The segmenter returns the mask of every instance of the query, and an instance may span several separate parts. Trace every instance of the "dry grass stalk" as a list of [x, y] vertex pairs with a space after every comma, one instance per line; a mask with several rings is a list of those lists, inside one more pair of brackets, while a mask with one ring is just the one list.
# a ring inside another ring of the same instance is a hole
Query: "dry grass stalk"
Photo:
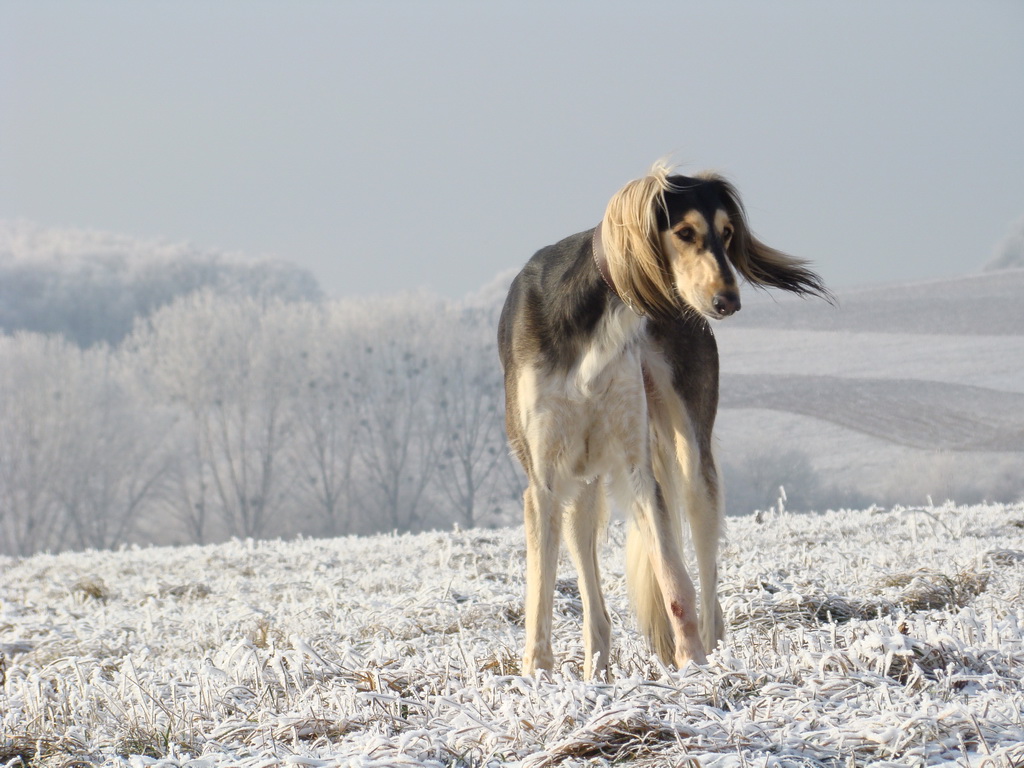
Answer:
[[593, 759], [600, 759], [615, 763], [655, 757], [665, 748], [676, 744], [680, 737], [691, 735], [674, 728], [644, 712], [635, 709], [607, 712], [545, 751], [535, 755], [524, 763], [532, 768], [542, 768], [559, 764], [567, 760], [578, 761]]

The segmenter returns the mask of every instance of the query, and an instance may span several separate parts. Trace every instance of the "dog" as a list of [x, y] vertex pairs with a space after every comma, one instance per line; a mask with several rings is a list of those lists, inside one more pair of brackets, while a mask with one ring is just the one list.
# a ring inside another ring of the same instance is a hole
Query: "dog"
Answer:
[[[626, 546], [628, 592], [640, 627], [656, 653], [668, 664], [706, 663], [706, 654], [724, 638], [723, 614], [717, 595], [717, 553], [723, 525], [722, 489], [712, 449], [712, 434], [718, 403], [719, 363], [716, 341], [708, 321], [728, 317], [741, 309], [737, 275], [756, 286], [833, 299], [821, 279], [802, 261], [765, 245], [752, 234], [737, 189], [721, 176], [709, 172], [687, 178], [660, 161], [643, 177], [627, 184], [611, 198], [600, 224], [538, 251], [513, 280], [498, 323], [498, 348], [504, 373], [507, 436], [529, 480], [524, 497], [527, 572], [523, 674], [554, 667], [551, 636], [554, 585], [562, 529], [577, 572], [582, 607], [586, 678], [607, 674], [610, 650], [610, 620], [602, 594], [598, 566], [598, 539], [608, 522], [606, 486], [620, 505], [632, 511]], [[699, 620], [694, 586], [683, 563], [683, 509], [694, 544], [701, 591]]]

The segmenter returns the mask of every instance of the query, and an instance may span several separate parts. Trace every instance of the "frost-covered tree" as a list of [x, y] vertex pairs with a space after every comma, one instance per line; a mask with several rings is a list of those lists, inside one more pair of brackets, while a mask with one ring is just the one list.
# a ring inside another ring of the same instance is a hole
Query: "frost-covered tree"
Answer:
[[64, 362], [71, 349], [64, 340], [23, 333], [10, 337], [0, 337], [0, 551], [12, 555], [62, 547], [64, 529], [59, 502], [52, 492], [54, 481], [62, 470], [60, 453], [61, 417], [66, 386], [63, 382]]
[[46, 549], [111, 547], [130, 540], [154, 499], [165, 467], [161, 441], [167, 425], [158, 422], [159, 415], [140, 401], [130, 383], [131, 370], [121, 355], [103, 346], [84, 351], [59, 337], [21, 334], [0, 339], [0, 522], [4, 551], [21, 554]]
[[298, 499], [305, 508], [315, 509], [320, 531], [330, 533], [419, 528], [434, 524], [447, 525], [455, 520], [467, 526], [496, 522], [492, 511], [508, 496], [506, 475], [500, 471], [509, 460], [505, 445], [500, 371], [493, 353], [493, 330], [480, 310], [458, 309], [430, 297], [415, 295], [386, 300], [334, 302], [326, 307], [304, 350], [302, 382], [294, 403], [294, 438], [291, 444]]
[[985, 266], [985, 270], [993, 270], [1019, 268], [1024, 268], [1024, 215], [1015, 221], [1007, 235], [997, 244], [993, 258]]
[[289, 402], [298, 387], [296, 359], [301, 355], [301, 335], [294, 333], [302, 315], [311, 311], [308, 304], [289, 305], [279, 301], [261, 302], [251, 298], [226, 299], [207, 291], [175, 302], [157, 313], [147, 325], [138, 330], [132, 344], [149, 369], [156, 393], [184, 410], [183, 442], [188, 448], [177, 468], [179, 514], [195, 536], [204, 536], [211, 509], [228, 533], [254, 538], [269, 533], [285, 499], [290, 480], [282, 470], [286, 467], [283, 457], [290, 434]]
[[25, 222], [0, 222], [0, 329], [9, 333], [19, 330], [61, 334], [83, 347], [102, 342], [117, 344], [130, 332], [136, 319], [146, 317], [177, 298], [204, 289], [229, 297], [248, 296], [260, 299], [275, 298], [287, 301], [318, 300], [322, 292], [311, 273], [283, 260], [255, 259], [181, 243], [175, 244], [92, 231], [68, 229], [44, 229]]
[[165, 413], [146, 404], [133, 384], [135, 372], [124, 355], [102, 346], [83, 351], [76, 348], [68, 351], [68, 363], [62, 381], [65, 387], [60, 445], [63, 471], [53, 480], [53, 489], [66, 519], [73, 544], [78, 548], [106, 549], [131, 540], [134, 533], [144, 524], [147, 511], [160, 492], [168, 464], [163, 448], [168, 425]]
[[441, 372], [437, 351], [444, 304], [426, 296], [403, 296], [352, 305], [352, 326], [356, 343], [350, 386], [358, 406], [358, 427], [354, 436], [359, 481], [356, 491], [362, 514], [372, 530], [413, 530], [423, 528], [432, 511], [425, 507], [425, 494], [435, 472], [440, 441], [440, 420], [436, 399]]
[[323, 307], [311, 317], [302, 356], [297, 362], [300, 381], [293, 403], [294, 432], [290, 454], [294, 476], [297, 502], [308, 511], [315, 522], [315, 533], [331, 536], [345, 534], [358, 530], [354, 489], [357, 481], [354, 472], [359, 414], [357, 362], [362, 352], [357, 332], [352, 323], [353, 309], [346, 304], [336, 302]]
[[215, 300], [212, 294], [200, 294], [171, 305], [159, 312], [146, 323], [139, 324], [128, 343], [146, 378], [146, 385], [154, 404], [166, 404], [182, 414], [171, 437], [174, 443], [169, 471], [173, 490], [169, 495], [168, 504], [193, 541], [203, 543], [209, 540], [214, 506], [210, 467], [209, 409], [215, 396], [217, 371], [207, 363], [216, 359], [216, 339], [207, 330], [208, 317], [214, 313]]
[[437, 470], [437, 483], [453, 510], [455, 519], [466, 528], [497, 520], [493, 514], [501, 509], [502, 493], [499, 465], [508, 460], [504, 430], [503, 389], [500, 367], [494, 351], [493, 329], [478, 310], [450, 311], [447, 315], [447, 331], [438, 340], [443, 368], [436, 403], [443, 429]]
[[384, 530], [413, 530], [456, 521], [465, 526], [497, 524], [496, 511], [519, 496], [522, 482], [508, 456], [502, 425], [502, 387], [493, 345], [494, 306], [453, 305], [424, 295], [328, 303], [294, 302], [205, 290], [181, 297], [138, 323], [131, 337], [115, 349], [101, 343], [84, 349], [59, 338], [28, 334], [0, 338], [0, 532], [6, 552], [68, 547], [108, 547], [130, 540], [207, 542], [230, 535], [250, 537], [304, 533], [333, 535]]

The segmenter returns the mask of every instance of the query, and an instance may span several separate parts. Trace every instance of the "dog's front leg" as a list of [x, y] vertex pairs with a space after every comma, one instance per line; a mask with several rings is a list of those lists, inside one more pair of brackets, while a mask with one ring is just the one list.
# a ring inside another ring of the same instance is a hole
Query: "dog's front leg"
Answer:
[[566, 513], [566, 543], [576, 567], [580, 594], [583, 607], [583, 625], [585, 652], [584, 676], [588, 679], [607, 675], [611, 642], [611, 623], [601, 589], [597, 547], [599, 534], [606, 528], [607, 522], [604, 482], [599, 478], [583, 485], [576, 498]]
[[525, 520], [527, 567], [525, 614], [525, 645], [522, 667], [522, 674], [532, 674], [539, 669], [552, 669], [554, 662], [551, 641], [554, 586], [559, 552], [562, 511], [556, 499], [549, 490], [539, 488], [532, 482], [524, 494], [524, 516]]

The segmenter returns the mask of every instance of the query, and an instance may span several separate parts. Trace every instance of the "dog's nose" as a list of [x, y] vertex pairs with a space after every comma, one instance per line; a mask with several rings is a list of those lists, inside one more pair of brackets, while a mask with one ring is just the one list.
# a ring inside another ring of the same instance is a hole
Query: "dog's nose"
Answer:
[[712, 301], [713, 308], [720, 316], [725, 317], [729, 316], [740, 310], [741, 306], [740, 299], [737, 293], [730, 291], [723, 291], [716, 294]]

